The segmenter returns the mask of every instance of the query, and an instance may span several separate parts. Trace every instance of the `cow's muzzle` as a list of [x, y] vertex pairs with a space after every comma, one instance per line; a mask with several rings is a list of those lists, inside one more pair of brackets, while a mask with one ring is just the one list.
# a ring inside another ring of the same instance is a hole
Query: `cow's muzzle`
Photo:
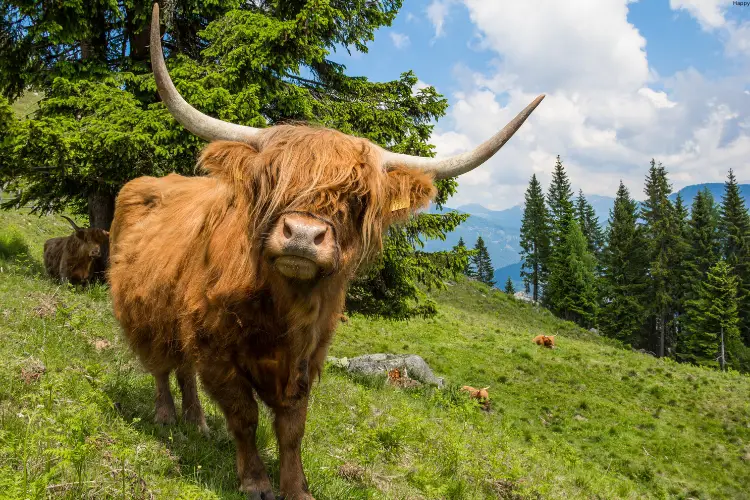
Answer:
[[303, 280], [311, 280], [321, 275], [330, 273], [336, 266], [336, 262], [338, 249], [332, 225], [325, 221], [307, 214], [294, 212], [282, 215], [273, 227], [266, 244], [266, 251], [278, 272], [288, 278]]

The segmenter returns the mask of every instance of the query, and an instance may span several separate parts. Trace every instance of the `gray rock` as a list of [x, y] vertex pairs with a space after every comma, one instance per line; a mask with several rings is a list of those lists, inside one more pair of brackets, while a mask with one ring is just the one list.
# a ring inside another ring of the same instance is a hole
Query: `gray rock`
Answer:
[[396, 368], [407, 371], [408, 377], [426, 384], [434, 385], [440, 388], [444, 388], [444, 378], [436, 377], [424, 359], [417, 355], [411, 354], [391, 354], [379, 353], [364, 355], [349, 359], [328, 357], [328, 362], [346, 369], [350, 372], [368, 375], [386, 375], [387, 372]]

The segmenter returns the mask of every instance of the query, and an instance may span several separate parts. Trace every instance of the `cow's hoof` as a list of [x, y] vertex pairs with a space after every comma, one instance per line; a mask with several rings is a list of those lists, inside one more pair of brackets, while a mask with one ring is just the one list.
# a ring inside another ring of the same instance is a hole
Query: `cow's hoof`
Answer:
[[300, 492], [295, 494], [288, 494], [282, 493], [279, 498], [282, 500], [315, 500], [313, 496], [309, 493], [305, 492]]
[[199, 431], [204, 437], [208, 437], [210, 434], [210, 430], [206, 423], [204, 422], [200, 424], [197, 427]]
[[176, 423], [176, 417], [175, 413], [168, 410], [159, 409], [156, 413], [155, 420], [156, 423], [164, 426], [168, 425], [172, 425]]
[[276, 500], [276, 497], [271, 489], [264, 490], [257, 490], [247, 491], [246, 494], [248, 500]]

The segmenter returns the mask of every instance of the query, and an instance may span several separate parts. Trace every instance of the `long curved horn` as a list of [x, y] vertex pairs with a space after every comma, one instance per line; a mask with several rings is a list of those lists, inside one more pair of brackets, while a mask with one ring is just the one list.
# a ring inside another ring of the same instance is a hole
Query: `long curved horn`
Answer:
[[204, 114], [194, 108], [184, 100], [175, 87], [168, 73], [162, 52], [158, 2], [153, 4], [150, 38], [150, 50], [152, 67], [155, 77], [157, 88], [162, 100], [174, 118], [190, 132], [208, 141], [217, 140], [227, 140], [244, 142], [258, 148], [263, 129], [234, 124], [222, 121]]
[[80, 231], [81, 229], [73, 220], [66, 216], [62, 215], [61, 216], [61, 217], [67, 220], [71, 225], [74, 229], [76, 231]]
[[471, 151], [450, 157], [442, 159], [422, 157], [390, 152], [384, 150], [382, 155], [384, 168], [400, 165], [415, 168], [434, 173], [436, 180], [444, 179], [464, 174], [478, 167], [490, 158], [507, 142], [520, 127], [544, 98], [545, 94], [541, 94], [533, 101], [500, 131], [492, 137]]

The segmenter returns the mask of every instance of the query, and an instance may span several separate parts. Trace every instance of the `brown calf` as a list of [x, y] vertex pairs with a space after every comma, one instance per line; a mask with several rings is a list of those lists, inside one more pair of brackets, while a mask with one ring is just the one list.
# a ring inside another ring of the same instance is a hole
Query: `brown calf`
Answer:
[[555, 344], [554, 345], [554, 340], [555, 336], [537, 335], [539, 336], [534, 337], [533, 342], [538, 345], [543, 346], [549, 348], [553, 348]]
[[489, 409], [489, 395], [488, 391], [489, 387], [486, 387], [479, 389], [469, 386], [462, 386], [461, 390], [468, 392], [471, 398], [476, 399], [480, 402], [485, 409]]

